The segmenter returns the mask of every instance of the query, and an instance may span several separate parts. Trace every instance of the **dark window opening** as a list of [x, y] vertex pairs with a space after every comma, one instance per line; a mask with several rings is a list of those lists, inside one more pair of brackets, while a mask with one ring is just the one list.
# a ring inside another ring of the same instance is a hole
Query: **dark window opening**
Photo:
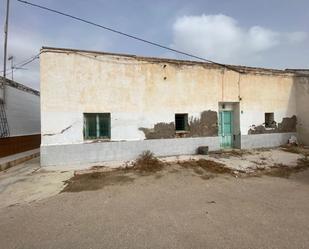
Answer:
[[276, 126], [276, 122], [274, 120], [274, 113], [265, 113], [265, 128], [274, 128]]
[[110, 113], [84, 113], [84, 138], [87, 139], [110, 139], [110, 129], [111, 118]]
[[188, 129], [188, 114], [175, 114], [175, 130], [178, 131], [187, 131]]

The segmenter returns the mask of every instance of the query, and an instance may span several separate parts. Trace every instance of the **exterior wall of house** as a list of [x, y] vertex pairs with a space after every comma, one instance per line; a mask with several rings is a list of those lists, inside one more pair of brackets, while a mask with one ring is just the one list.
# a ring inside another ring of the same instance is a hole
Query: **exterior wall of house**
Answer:
[[10, 86], [6, 86], [5, 93], [5, 101], [6, 99], [5, 108], [6, 114], [9, 126], [10, 134], [11, 137], [15, 136], [19, 136], [40, 134], [40, 96], [32, 93], [26, 92]]
[[[241, 74], [232, 70], [220, 68], [216, 66], [200, 63], [129, 56], [51, 49], [42, 49], [41, 60], [41, 92], [42, 164], [53, 165], [50, 151], [58, 151], [54, 148], [68, 148], [68, 145], [86, 145], [95, 141], [85, 141], [83, 135], [83, 113], [111, 113], [111, 141], [139, 141], [144, 143], [150, 139], [166, 138], [178, 142], [188, 140], [192, 137], [214, 137], [208, 141], [204, 140], [206, 146], [215, 140], [217, 145], [212, 148], [217, 150], [220, 144], [218, 134], [218, 115], [220, 103], [228, 103], [238, 107], [235, 109], [236, 125], [234, 135], [242, 136], [257, 137], [267, 133], [275, 134], [267, 138], [271, 141], [265, 141], [264, 146], [276, 146], [280, 144], [282, 140], [286, 141], [287, 133], [295, 134], [296, 130], [293, 116], [297, 117], [296, 102], [296, 89], [292, 73], [277, 71], [253, 69]], [[179, 135], [174, 132], [175, 113], [188, 113], [191, 130], [181, 138], [173, 139]], [[264, 129], [263, 125], [265, 112], [273, 112], [275, 120], [278, 124], [277, 128]], [[253, 140], [247, 139], [243, 145], [238, 141], [239, 147], [246, 148], [254, 147]], [[116, 160], [120, 158], [119, 154], [112, 153], [113, 157], [107, 160]], [[95, 147], [108, 147], [107, 143], [96, 143]], [[96, 155], [90, 161], [102, 161]], [[171, 154], [177, 154], [177, 150], [169, 149]], [[186, 151], [191, 154], [193, 146]], [[263, 141], [258, 145], [263, 146]], [[134, 157], [137, 152], [132, 153]], [[161, 141], [161, 145], [166, 142]]]
[[300, 142], [306, 145], [309, 145], [309, 77], [296, 77], [295, 80], [296, 84], [297, 106], [298, 120], [297, 124], [298, 138]]
[[13, 81], [7, 79], [5, 86], [5, 104], [1, 103], [2, 107], [0, 111], [4, 111], [6, 117], [9, 130], [9, 136], [7, 137], [0, 138], [0, 157], [3, 157], [33, 149], [39, 148], [41, 140], [40, 114], [40, 97], [39, 92]]

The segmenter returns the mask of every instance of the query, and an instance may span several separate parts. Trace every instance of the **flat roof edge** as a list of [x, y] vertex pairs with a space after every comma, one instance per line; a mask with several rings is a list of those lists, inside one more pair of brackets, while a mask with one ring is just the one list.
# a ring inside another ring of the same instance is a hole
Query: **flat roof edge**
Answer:
[[217, 64], [213, 64], [208, 62], [200, 61], [188, 60], [174, 59], [158, 57], [153, 57], [141, 56], [130, 54], [116, 53], [99, 51], [67, 48], [60, 48], [44, 46], [41, 48], [41, 52], [52, 52], [63, 51], [63, 53], [67, 52], [84, 53], [89, 53], [103, 55], [107, 55], [114, 56], [131, 58], [139, 60], [152, 61], [152, 62], [173, 63], [188, 65], [201, 65], [216, 69], [220, 68], [225, 67], [229, 70], [234, 70], [232, 69], [238, 70], [242, 73], [250, 72], [255, 73], [264, 73], [272, 74], [295, 75], [300, 75], [295, 71], [283, 69], [276, 69], [257, 67], [253, 67], [237, 65], [222, 64], [222, 66]]

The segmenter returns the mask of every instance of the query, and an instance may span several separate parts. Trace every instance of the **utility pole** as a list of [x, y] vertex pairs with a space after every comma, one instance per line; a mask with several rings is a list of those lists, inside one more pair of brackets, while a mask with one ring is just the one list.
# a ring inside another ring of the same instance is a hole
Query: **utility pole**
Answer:
[[3, 63], [4, 67], [3, 72], [2, 92], [2, 101], [4, 104], [5, 100], [5, 91], [6, 75], [6, 71], [7, 53], [7, 46], [8, 32], [8, 28], [9, 10], [9, 5], [10, 1], [8, 0], [7, 0], [6, 13], [5, 21], [4, 32], [4, 59]]
[[14, 79], [13, 78], [14, 64], [13, 59], [14, 61], [14, 56], [10, 56], [8, 59], [8, 61], [11, 61], [11, 70], [12, 76], [11, 80], [13, 81]]

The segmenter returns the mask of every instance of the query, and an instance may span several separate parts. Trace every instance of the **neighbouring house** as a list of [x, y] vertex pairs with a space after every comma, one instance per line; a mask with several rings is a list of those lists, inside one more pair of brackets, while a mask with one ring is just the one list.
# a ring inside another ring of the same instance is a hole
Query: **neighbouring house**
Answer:
[[39, 91], [33, 89], [11, 80], [0, 77], [0, 154], [0, 158], [14, 154], [40, 148], [41, 138], [40, 131], [41, 133], [40, 124], [40, 95]]
[[291, 136], [297, 136], [299, 141], [305, 144], [309, 144], [309, 75], [303, 72], [232, 66], [223, 66], [200, 62], [147, 57], [70, 49], [43, 47], [41, 51], [40, 65], [41, 73], [41, 129], [42, 134], [41, 153], [41, 162], [42, 166], [60, 165], [93, 164], [107, 161], [130, 160], [136, 158], [142, 151], [149, 150], [160, 156], [193, 154], [199, 146], [209, 146], [209, 150], [218, 150], [224, 148], [239, 148], [243, 149], [278, 146], [286, 143]]

